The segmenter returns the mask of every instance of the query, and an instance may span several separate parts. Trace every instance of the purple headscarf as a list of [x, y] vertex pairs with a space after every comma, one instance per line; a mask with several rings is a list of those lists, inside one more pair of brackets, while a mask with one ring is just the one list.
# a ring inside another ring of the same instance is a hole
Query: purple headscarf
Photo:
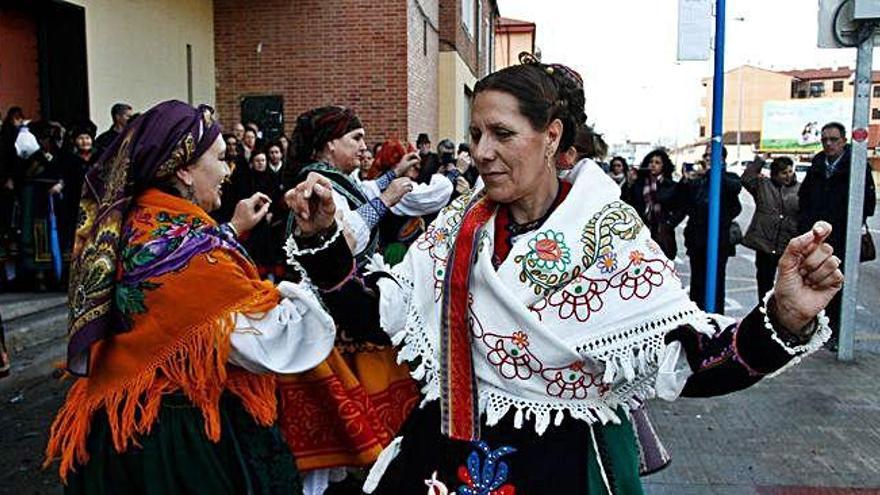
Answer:
[[213, 109], [204, 105], [197, 108], [179, 101], [169, 100], [158, 104], [131, 122], [104, 153], [85, 177], [80, 205], [79, 218], [70, 272], [69, 303], [70, 308], [67, 368], [72, 374], [86, 376], [89, 369], [89, 350], [94, 343], [109, 336], [129, 329], [115, 311], [113, 300], [120, 254], [123, 223], [134, 198], [148, 188], [169, 180], [176, 171], [193, 163], [212, 146], [222, 129], [213, 119]]

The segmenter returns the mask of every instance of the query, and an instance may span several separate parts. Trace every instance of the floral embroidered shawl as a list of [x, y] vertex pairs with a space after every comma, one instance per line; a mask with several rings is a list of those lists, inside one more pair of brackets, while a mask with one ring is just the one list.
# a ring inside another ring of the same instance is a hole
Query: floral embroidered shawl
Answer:
[[410, 255], [391, 272], [400, 284], [412, 288], [405, 329], [394, 336], [396, 343], [404, 342], [400, 359], [419, 362], [413, 376], [425, 380], [425, 401], [441, 398], [442, 430], [455, 439], [479, 438], [479, 414], [485, 412], [487, 424], [495, 424], [513, 408], [515, 425], [520, 426], [523, 419], [534, 416], [536, 432], [542, 433], [554, 417], [558, 425], [565, 412], [588, 423], [618, 421], [614, 411], [653, 396], [658, 368], [666, 350], [665, 334], [685, 323], [711, 335], [714, 330], [682, 288], [672, 261], [666, 259], [633, 209], [618, 199], [616, 185], [590, 161], [569, 174], [573, 189], [540, 229], [517, 238], [507, 258], [496, 271], [492, 262], [496, 206], [479, 191], [471, 198], [461, 198], [442, 213], [410, 251]]
[[145, 190], [171, 177], [177, 170], [194, 162], [209, 149], [220, 133], [220, 126], [213, 120], [211, 108], [203, 105], [197, 108], [179, 101], [169, 100], [158, 104], [131, 122], [104, 153], [84, 178], [78, 223], [72, 257], [69, 291], [69, 336], [67, 358], [67, 370], [80, 377], [89, 375], [90, 352], [93, 344], [114, 334], [131, 330], [127, 320], [113, 304], [116, 272], [122, 249], [121, 229], [133, 200]]
[[216, 442], [220, 434], [219, 399], [225, 389], [237, 395], [258, 423], [269, 426], [276, 418], [275, 382], [271, 375], [255, 375], [226, 364], [231, 347], [230, 338], [236, 313], [259, 314], [277, 306], [280, 297], [273, 284], [260, 280], [256, 269], [235, 239], [225, 228], [220, 228], [208, 214], [187, 200], [150, 188], [136, 199], [123, 224], [120, 256], [113, 297], [115, 306], [131, 327], [130, 331], [116, 334], [95, 343], [92, 350], [89, 376], [78, 378], [52, 425], [47, 452], [47, 463], [57, 457], [61, 458], [60, 472], [63, 479], [76, 465], [88, 462], [86, 442], [93, 414], [101, 408], [106, 411], [115, 449], [123, 453], [141, 435], [148, 434], [157, 417], [162, 396], [180, 391], [204, 414], [206, 435]]

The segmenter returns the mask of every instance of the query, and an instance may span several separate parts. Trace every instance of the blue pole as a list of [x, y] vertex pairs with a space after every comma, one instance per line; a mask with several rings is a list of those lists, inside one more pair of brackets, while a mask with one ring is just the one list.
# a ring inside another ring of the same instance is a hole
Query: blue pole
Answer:
[[713, 87], [713, 112], [711, 154], [711, 169], [709, 179], [709, 204], [705, 308], [710, 313], [724, 308], [716, 308], [715, 297], [717, 290], [717, 278], [720, 212], [721, 206], [721, 184], [723, 169], [722, 149], [723, 141], [724, 64], [725, 34], [725, 19], [726, 9], [725, 0], [716, 0], [716, 18]]

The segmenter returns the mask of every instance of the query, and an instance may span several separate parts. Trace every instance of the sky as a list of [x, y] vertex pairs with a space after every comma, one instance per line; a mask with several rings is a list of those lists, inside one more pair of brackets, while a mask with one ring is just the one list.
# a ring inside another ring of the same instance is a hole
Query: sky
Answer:
[[[669, 146], [683, 145], [694, 141], [698, 134], [697, 120], [701, 114], [700, 100], [704, 93], [700, 80], [712, 75], [712, 61], [676, 62], [678, 0], [498, 0], [500, 16], [535, 22], [537, 26], [536, 46], [542, 51], [542, 61], [563, 63], [577, 70], [584, 77], [588, 120], [612, 145], [627, 140], [652, 142]], [[726, 70], [745, 64], [780, 70], [837, 66], [855, 66], [856, 49], [817, 49], [818, 0], [727, 0], [727, 27]], [[875, 49], [874, 68], [880, 69], [880, 49]]]

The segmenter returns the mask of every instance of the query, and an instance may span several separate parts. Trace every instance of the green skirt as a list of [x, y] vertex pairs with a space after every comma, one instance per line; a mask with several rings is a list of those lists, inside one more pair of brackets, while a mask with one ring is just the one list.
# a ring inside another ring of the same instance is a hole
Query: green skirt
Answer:
[[157, 420], [149, 434], [138, 439], [137, 444], [121, 454], [115, 451], [106, 414], [102, 412], [93, 418], [87, 444], [90, 460], [69, 476], [65, 494], [142, 494], [146, 495], [185, 494], [302, 494], [302, 483], [293, 458], [277, 427], [263, 428], [246, 412], [237, 398], [226, 396], [221, 400], [221, 438], [216, 444], [206, 437], [202, 413], [180, 393], [163, 398]]

